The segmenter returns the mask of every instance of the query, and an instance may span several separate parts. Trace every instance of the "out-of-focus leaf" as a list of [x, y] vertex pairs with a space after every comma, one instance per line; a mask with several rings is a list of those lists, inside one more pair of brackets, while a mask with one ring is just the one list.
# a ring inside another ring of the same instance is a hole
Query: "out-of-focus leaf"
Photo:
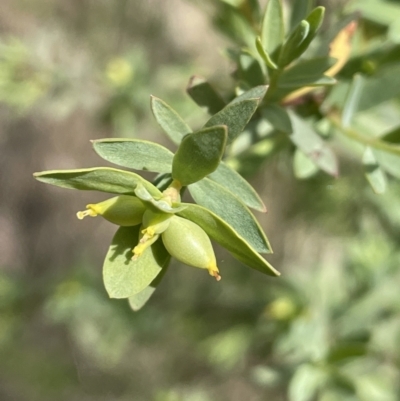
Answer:
[[380, 137], [380, 139], [386, 142], [397, 144], [400, 144], [400, 126], [399, 126], [394, 129]]
[[144, 290], [156, 277], [161, 271], [166, 264], [170, 256], [165, 249], [161, 241], [157, 240], [153, 245], [148, 248], [135, 260], [131, 259], [133, 255], [132, 250], [137, 244], [139, 240], [140, 225], [134, 227], [120, 227], [116, 232], [106, 256], [103, 267], [103, 277], [106, 290], [111, 298], [127, 298]]
[[278, 61], [279, 66], [282, 68], [286, 66], [296, 59], [301, 55], [300, 51], [302, 50], [300, 46], [307, 37], [310, 29], [310, 24], [304, 19], [291, 34], [287, 40], [283, 45], [280, 57]]
[[243, 130], [258, 107], [259, 99], [248, 99], [240, 101], [232, 102], [230, 103], [218, 113], [211, 117], [205, 125], [204, 128], [217, 126], [226, 125], [228, 129], [228, 133], [227, 144], [231, 143]]
[[244, 82], [251, 87], [265, 84], [266, 79], [264, 76], [263, 68], [262, 70], [259, 60], [252, 55], [245, 51], [242, 51], [237, 58], [238, 70], [236, 74], [238, 79]]
[[293, 167], [296, 178], [302, 179], [306, 179], [314, 175], [319, 170], [313, 161], [308, 158], [300, 149], [296, 149], [293, 160]]
[[292, 125], [288, 114], [286, 110], [282, 107], [276, 104], [269, 104], [263, 108], [261, 112], [264, 118], [270, 122], [274, 128], [287, 134], [291, 134], [293, 131]]
[[363, 164], [365, 169], [365, 173], [366, 177], [375, 193], [380, 194], [384, 193], [386, 189], [387, 184], [387, 180], [386, 176], [384, 172], [380, 167], [377, 161], [373, 152], [370, 147], [367, 147], [364, 153], [363, 158]]
[[198, 182], [189, 186], [189, 190], [196, 203], [205, 207], [219, 216], [235, 229], [239, 235], [243, 237], [257, 252], [264, 253], [271, 253], [272, 251], [270, 244], [263, 231], [256, 219], [243, 202], [222, 186], [209, 179], [206, 178]]
[[108, 161], [123, 167], [139, 170], [145, 170], [162, 173], [171, 172], [172, 166], [173, 153], [164, 147], [156, 143], [148, 141], [136, 139], [102, 139], [93, 141], [93, 148], [99, 156]]
[[316, 58], [299, 62], [290, 68], [284, 71], [280, 77], [278, 85], [282, 88], [295, 88], [314, 85], [324, 85], [336, 83], [336, 81], [332, 79], [326, 83], [321, 79], [326, 77], [322, 74], [331, 67], [335, 63], [335, 59], [328, 57], [319, 57], [321, 58]]
[[309, 23], [309, 30], [306, 38], [301, 42], [297, 48], [296, 52], [299, 56], [305, 52], [315, 37], [319, 30], [322, 24], [324, 17], [325, 11], [324, 7], [319, 6], [312, 10], [305, 20]]
[[342, 118], [342, 125], [345, 127], [350, 126], [353, 116], [357, 113], [359, 104], [362, 94], [363, 87], [365, 82], [364, 78], [360, 75], [355, 75], [349, 89], [349, 91], [343, 107]]
[[379, 166], [384, 170], [395, 178], [400, 179], [400, 156], [395, 154], [376, 149], [373, 149], [373, 152]]
[[134, 195], [134, 190], [138, 184], [142, 184], [153, 197], [161, 197], [161, 192], [149, 182], [138, 175], [134, 173], [126, 171], [110, 168], [100, 167], [96, 168], [69, 170], [54, 170], [35, 173], [34, 177], [38, 180], [45, 183], [65, 188], [83, 190], [93, 190], [110, 193], [121, 194]]
[[259, 54], [262, 58], [268, 67], [272, 69], [278, 69], [278, 67], [276, 63], [272, 60], [269, 54], [264, 48], [261, 41], [260, 37], [257, 37], [256, 40], [256, 47]]
[[197, 76], [192, 76], [187, 87], [187, 92], [192, 99], [201, 107], [206, 107], [209, 114], [213, 115], [218, 112], [225, 107], [226, 103], [224, 101], [207, 80], [201, 77]]
[[236, 230], [225, 221], [209, 210], [199, 205], [191, 204], [184, 204], [188, 207], [177, 215], [189, 219], [197, 224], [214, 240], [229, 251], [234, 257], [249, 267], [269, 275], [278, 276], [281, 274], [271, 266]]
[[317, 367], [307, 364], [305, 364], [298, 367], [289, 385], [288, 394], [289, 392], [289, 401], [312, 401], [320, 387], [326, 382], [327, 378], [325, 372]]
[[248, 206], [262, 212], [266, 212], [266, 208], [263, 202], [257, 193], [254, 189], [241, 175], [224, 163], [221, 163], [218, 167], [209, 177], [212, 180], [223, 186], [231, 192], [237, 196]]
[[175, 144], [179, 144], [185, 135], [192, 132], [191, 128], [186, 124], [176, 111], [172, 109], [169, 105], [157, 97], [151, 96], [151, 108], [156, 120], [161, 127], [168, 136]]
[[359, 103], [359, 111], [366, 110], [368, 109], [400, 95], [400, 65], [392, 65], [394, 66], [389, 66], [378, 73], [374, 76], [367, 79], [364, 85], [362, 96]]
[[203, 129], [184, 137], [173, 159], [172, 172], [173, 179], [178, 180], [184, 187], [200, 180], [214, 171], [218, 166], [223, 156], [227, 140], [227, 126], [221, 125]]
[[291, 9], [290, 26], [292, 31], [296, 28], [301, 21], [307, 17], [313, 8], [314, 6], [315, 1], [313, 0], [293, 0], [291, 5]]
[[[153, 294], [167, 271], [170, 259], [170, 255], [168, 253], [168, 257], [165, 258], [165, 263], [162, 267], [161, 272], [157, 276], [151, 283], [150, 285], [140, 292], [129, 297], [128, 301], [130, 306], [133, 311], [137, 311], [141, 309], [148, 301]], [[162, 245], [162, 241], [161, 242]]]
[[312, 128], [309, 124], [299, 117], [293, 112], [289, 110], [289, 114], [294, 132], [289, 136], [293, 143], [322, 170], [331, 175], [336, 177], [338, 174], [338, 164], [336, 156], [333, 152], [325, 143], [321, 138]]
[[282, 4], [281, 0], [269, 0], [267, 4], [266, 10], [264, 16], [261, 31], [261, 40], [263, 47], [268, 54], [272, 54], [283, 42], [285, 34], [285, 31], [283, 15]]

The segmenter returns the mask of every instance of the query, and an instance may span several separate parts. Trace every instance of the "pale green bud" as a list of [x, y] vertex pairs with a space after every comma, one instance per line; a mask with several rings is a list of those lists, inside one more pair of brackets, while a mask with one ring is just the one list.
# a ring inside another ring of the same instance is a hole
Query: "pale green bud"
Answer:
[[165, 247], [170, 254], [178, 260], [190, 266], [207, 269], [210, 275], [214, 277], [219, 281], [221, 278], [216, 263], [216, 259], [210, 239], [204, 230], [192, 221], [173, 215], [170, 220], [168, 227], [161, 235]]
[[80, 220], [87, 216], [95, 217], [95, 216], [99, 215], [111, 222], [120, 226], [134, 226], [140, 224], [146, 209], [144, 203], [139, 199], [137, 197], [125, 195], [120, 195], [96, 204], [89, 204], [86, 206], [87, 210], [78, 212], [77, 216]]

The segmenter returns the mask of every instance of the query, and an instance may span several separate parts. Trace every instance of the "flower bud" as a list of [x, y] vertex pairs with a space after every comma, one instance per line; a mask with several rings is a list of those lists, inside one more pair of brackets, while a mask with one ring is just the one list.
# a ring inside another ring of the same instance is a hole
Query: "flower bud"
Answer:
[[188, 265], [195, 267], [207, 269], [210, 275], [214, 277], [219, 281], [221, 278], [216, 264], [216, 260], [210, 239], [204, 230], [192, 221], [174, 215], [171, 217], [168, 228], [161, 234], [164, 245], [169, 253], [178, 260]]
[[141, 236], [140, 240], [138, 244], [133, 250], [133, 260], [137, 259], [142, 253], [158, 239], [160, 234], [162, 233], [168, 228], [170, 220], [173, 215], [157, 211], [157, 212], [147, 209], [144, 214], [142, 221], [143, 225], [143, 229], [141, 229]]
[[77, 216], [80, 220], [87, 216], [96, 217], [94, 216], [100, 215], [107, 220], [120, 226], [134, 226], [141, 223], [146, 208], [142, 201], [136, 197], [125, 195], [120, 195], [96, 204], [89, 204], [86, 206], [87, 210], [78, 212]]

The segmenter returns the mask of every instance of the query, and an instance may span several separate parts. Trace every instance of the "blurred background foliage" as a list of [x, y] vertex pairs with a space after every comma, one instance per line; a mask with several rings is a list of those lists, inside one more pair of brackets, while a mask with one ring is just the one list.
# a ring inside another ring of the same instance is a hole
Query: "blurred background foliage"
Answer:
[[[364, 177], [361, 156], [357, 158], [357, 145], [344, 136], [332, 144], [340, 162], [340, 177], [336, 179], [312, 169], [312, 174], [301, 174], [292, 167], [294, 147], [276, 147], [268, 136], [251, 148], [236, 164], [263, 196], [270, 213], [259, 217], [276, 250], [271, 262], [284, 273], [276, 280], [242, 268], [220, 249], [217, 255], [224, 280], [217, 284], [199, 271], [174, 263], [148, 306], [134, 315], [125, 302], [108, 299], [101, 281], [101, 263], [115, 228], [103, 220], [77, 221], [74, 213], [93, 200], [93, 195], [44, 187], [33, 181], [30, 173], [46, 169], [87, 167], [100, 164], [87, 140], [112, 136], [148, 139], [170, 146], [150, 115], [149, 94], [163, 98], [194, 126], [206, 115], [183, 93], [190, 74], [207, 76], [224, 96], [230, 95], [234, 82], [229, 76], [234, 66], [219, 53], [225, 48], [242, 42], [246, 28], [241, 15], [249, 15], [247, 5], [256, 2], [235, 0], [105, 1], [77, 0], [1, 0], [0, 19], [0, 399], [6, 401], [89, 400], [220, 401], [264, 400], [287, 401], [394, 401], [400, 399], [400, 208], [400, 184], [388, 175], [385, 193], [376, 196]], [[324, 5], [327, 9], [327, 24], [357, 10], [360, 14], [351, 56], [322, 105], [341, 108], [354, 75], [359, 73], [373, 95], [364, 96], [351, 126], [369, 136], [388, 134], [395, 144], [400, 117], [399, 88], [400, 4], [394, 0], [291, 2], [305, 6]], [[379, 162], [384, 171], [399, 177], [400, 157], [380, 155]], [[305, 116], [315, 113], [315, 99], [309, 98], [299, 107]], [[319, 134], [327, 134], [327, 127], [320, 124]], [[300, 181], [294, 175], [309, 179]]]

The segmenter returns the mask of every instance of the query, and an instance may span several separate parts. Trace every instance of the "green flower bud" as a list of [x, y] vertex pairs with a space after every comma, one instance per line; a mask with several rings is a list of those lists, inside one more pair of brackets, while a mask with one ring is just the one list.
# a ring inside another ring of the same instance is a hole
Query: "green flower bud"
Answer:
[[80, 220], [87, 216], [95, 217], [95, 216], [99, 215], [111, 222], [120, 226], [134, 226], [141, 223], [146, 208], [143, 202], [139, 199], [137, 197], [125, 195], [120, 195], [96, 204], [89, 204], [86, 206], [87, 210], [78, 212], [77, 216]]
[[210, 239], [204, 230], [192, 221], [173, 215], [170, 219], [168, 227], [161, 235], [165, 247], [171, 256], [188, 265], [195, 267], [207, 269], [210, 275], [214, 277], [219, 281], [221, 278], [216, 264], [216, 260]]
[[133, 250], [134, 255], [132, 259], [137, 259], [144, 251], [144, 250], [150, 246], [158, 239], [160, 234], [162, 233], [168, 228], [172, 214], [155, 211], [157, 212], [147, 209], [144, 214], [142, 219], [143, 227], [141, 231], [141, 236], [140, 240], [138, 244]]

